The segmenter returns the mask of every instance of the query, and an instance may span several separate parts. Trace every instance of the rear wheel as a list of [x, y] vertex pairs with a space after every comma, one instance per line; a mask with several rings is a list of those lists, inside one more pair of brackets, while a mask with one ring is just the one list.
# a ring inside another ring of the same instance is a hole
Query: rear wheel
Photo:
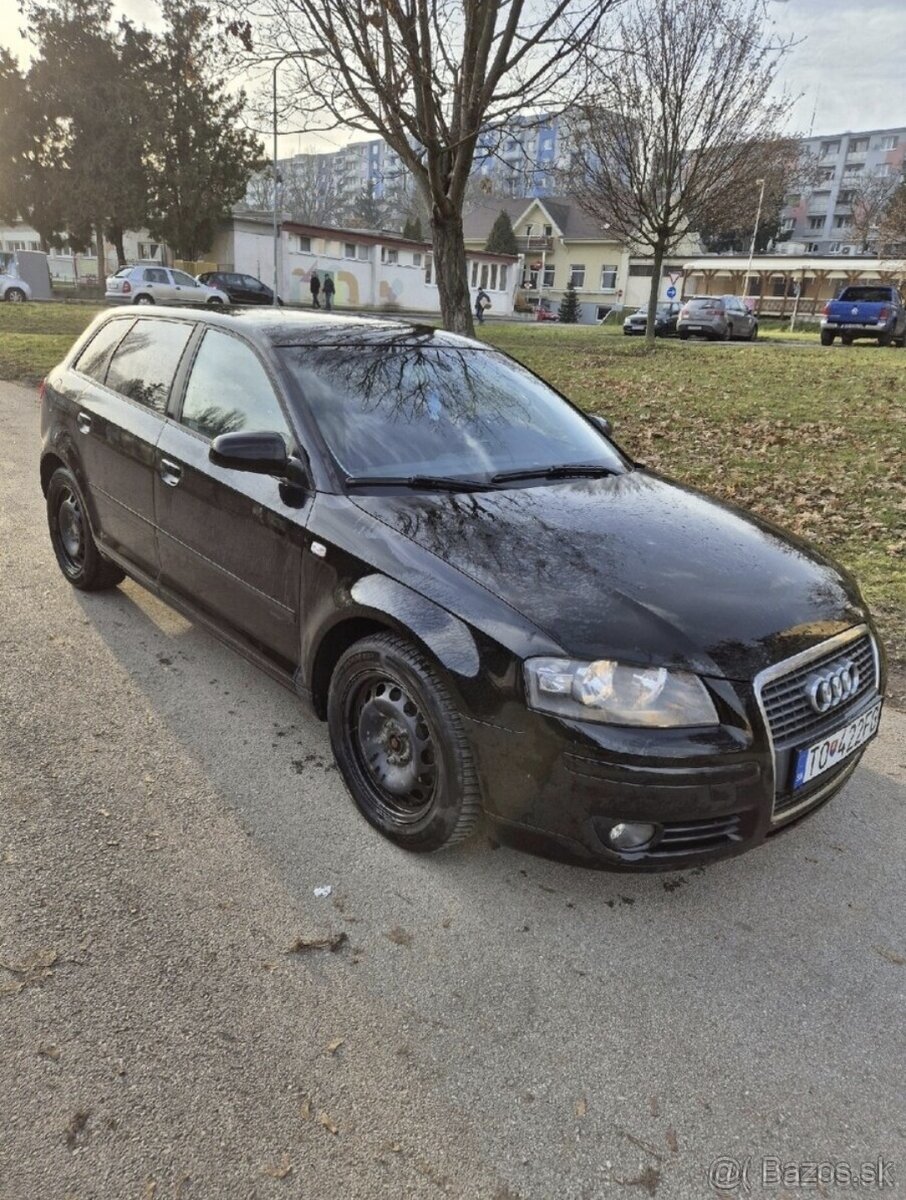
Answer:
[[480, 815], [480, 798], [475, 766], [460, 715], [435, 668], [414, 645], [392, 633], [370, 636], [353, 645], [341, 656], [331, 679], [328, 698], [328, 721], [331, 741], [338, 766], [360, 812], [378, 830], [401, 847], [426, 853], [460, 841], [471, 833]]
[[224, 302], [221, 298], [217, 297], [212, 297], [206, 302], [211, 306], [222, 306]]
[[153, 305], [155, 302], [151, 295], [146, 294], [137, 295], [134, 301], [134, 304], [139, 305]]
[[835, 335], [830, 331], [822, 328], [820, 335], [821, 346], [829, 346], [833, 344]]
[[27, 298], [23, 289], [16, 287], [11, 287], [7, 290], [5, 298], [7, 302], [14, 303], [21, 303], [25, 302]]
[[47, 493], [47, 510], [49, 530], [54, 551], [61, 570], [70, 583], [81, 590], [92, 591], [114, 587], [125, 578], [124, 573], [101, 555], [94, 540], [89, 524], [81, 492], [73, 475], [67, 468], [57, 468], [50, 480]]
[[679, 340], [688, 340], [690, 335], [689, 335], [688, 331], [682, 330], [678, 331]]

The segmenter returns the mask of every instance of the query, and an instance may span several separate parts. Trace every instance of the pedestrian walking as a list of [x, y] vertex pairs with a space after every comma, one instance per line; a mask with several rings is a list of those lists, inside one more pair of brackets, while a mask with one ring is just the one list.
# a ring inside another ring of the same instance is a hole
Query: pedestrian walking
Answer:
[[480, 288], [476, 297], [474, 311], [479, 324], [484, 324], [484, 313], [491, 305], [490, 297], [484, 289]]
[[335, 291], [335, 287], [331, 275], [326, 272], [323, 287], [323, 291], [325, 302], [325, 307], [327, 311], [331, 311], [333, 298]]
[[321, 285], [317, 272], [312, 272], [310, 283], [310, 289], [312, 300], [312, 307], [316, 308], [320, 308], [319, 296]]

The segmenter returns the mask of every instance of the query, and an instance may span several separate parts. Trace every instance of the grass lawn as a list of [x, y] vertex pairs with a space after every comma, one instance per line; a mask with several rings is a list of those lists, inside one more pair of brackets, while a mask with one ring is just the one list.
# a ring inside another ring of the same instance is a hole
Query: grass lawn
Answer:
[[[664, 340], [650, 356], [637, 340], [611, 335], [599, 327], [488, 323], [480, 335], [533, 368], [583, 407], [614, 420], [618, 440], [633, 456], [672, 476], [748, 508], [809, 539], [856, 573], [877, 615], [896, 672], [892, 690], [906, 702], [906, 351], [872, 346], [820, 348], [814, 330], [804, 334], [805, 346], [782, 341], [728, 346]], [[36, 378], [46, 373], [100, 308], [86, 304], [0, 305], [0, 378]]]

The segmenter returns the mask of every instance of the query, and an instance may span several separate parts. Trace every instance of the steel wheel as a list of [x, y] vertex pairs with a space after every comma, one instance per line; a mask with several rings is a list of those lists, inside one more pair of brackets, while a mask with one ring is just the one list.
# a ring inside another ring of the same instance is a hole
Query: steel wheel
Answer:
[[368, 798], [377, 815], [396, 824], [407, 825], [420, 821], [429, 811], [434, 802], [438, 776], [437, 750], [431, 729], [423, 714], [400, 682], [385, 674], [376, 674], [365, 679], [351, 696], [347, 714], [348, 732], [368, 794]]
[[25, 293], [20, 288], [12, 287], [6, 292], [6, 300], [10, 303], [23, 303], [26, 299]]
[[85, 523], [79, 499], [71, 489], [65, 486], [61, 491], [57, 514], [60, 545], [64, 568], [69, 575], [79, 575], [83, 569], [85, 558]]

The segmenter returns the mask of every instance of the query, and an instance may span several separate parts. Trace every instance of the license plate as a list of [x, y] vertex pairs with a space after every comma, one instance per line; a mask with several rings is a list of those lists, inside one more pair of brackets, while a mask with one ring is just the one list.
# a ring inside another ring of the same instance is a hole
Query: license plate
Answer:
[[687, 325], [686, 328], [689, 332], [700, 332], [702, 328], [701, 326]]
[[866, 712], [809, 747], [799, 750], [796, 755], [793, 788], [799, 788], [813, 779], [836, 766], [871, 739], [877, 733], [882, 706], [880, 701]]

